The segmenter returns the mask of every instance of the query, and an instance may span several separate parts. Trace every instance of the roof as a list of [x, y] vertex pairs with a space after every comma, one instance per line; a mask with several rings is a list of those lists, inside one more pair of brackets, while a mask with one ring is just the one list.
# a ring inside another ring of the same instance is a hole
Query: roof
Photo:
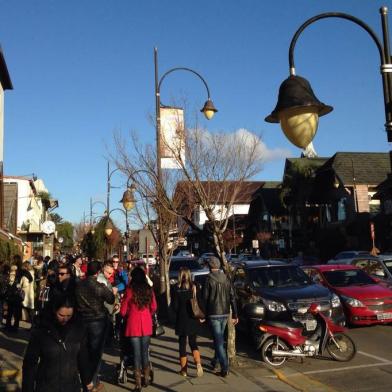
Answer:
[[3, 52], [1, 46], [0, 49], [0, 82], [2, 86], [3, 90], [9, 90], [13, 89], [12, 83], [10, 77], [5, 60]]
[[384, 181], [391, 170], [390, 158], [388, 153], [372, 152], [337, 152], [334, 156], [329, 159], [323, 166], [318, 169], [318, 173], [320, 173], [331, 170], [340, 178], [344, 185], [362, 184], [369, 185], [377, 185]]
[[[266, 183], [263, 181], [246, 181], [242, 182], [234, 181], [227, 181], [223, 182], [219, 181], [201, 181], [200, 183], [203, 188], [208, 200], [212, 204], [224, 204], [231, 201], [235, 204], [250, 204], [258, 190]], [[188, 204], [196, 204], [195, 200], [197, 200], [194, 187], [190, 181], [181, 181], [177, 183], [176, 190], [177, 197], [178, 196], [182, 195], [184, 199], [188, 200]]]

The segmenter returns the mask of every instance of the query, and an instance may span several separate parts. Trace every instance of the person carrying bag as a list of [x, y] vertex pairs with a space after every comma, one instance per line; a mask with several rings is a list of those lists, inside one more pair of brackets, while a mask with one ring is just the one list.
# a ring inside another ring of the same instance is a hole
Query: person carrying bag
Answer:
[[173, 309], [176, 315], [175, 332], [178, 337], [179, 344], [180, 374], [185, 377], [187, 376], [188, 360], [186, 347], [187, 341], [192, 352], [197, 371], [197, 376], [200, 377], [203, 375], [203, 371], [200, 354], [197, 344], [197, 332], [200, 322], [199, 318], [200, 314], [200, 310], [197, 301], [197, 295], [196, 286], [193, 285], [189, 268], [184, 267], [180, 269], [178, 277], [178, 284], [174, 292], [173, 303]]

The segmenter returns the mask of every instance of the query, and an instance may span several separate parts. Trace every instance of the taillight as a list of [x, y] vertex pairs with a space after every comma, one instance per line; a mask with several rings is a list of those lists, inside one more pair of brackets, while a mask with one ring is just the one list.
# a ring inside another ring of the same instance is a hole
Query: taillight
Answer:
[[268, 330], [268, 328], [266, 326], [260, 325], [259, 328], [262, 332], [267, 332]]

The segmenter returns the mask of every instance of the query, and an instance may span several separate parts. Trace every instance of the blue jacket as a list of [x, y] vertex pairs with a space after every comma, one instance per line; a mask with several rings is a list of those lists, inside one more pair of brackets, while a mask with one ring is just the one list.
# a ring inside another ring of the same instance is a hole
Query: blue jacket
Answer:
[[115, 277], [114, 286], [118, 288], [119, 293], [123, 293], [125, 290], [127, 286], [128, 282], [128, 275], [126, 271], [124, 270], [118, 270], [116, 271], [115, 272]]

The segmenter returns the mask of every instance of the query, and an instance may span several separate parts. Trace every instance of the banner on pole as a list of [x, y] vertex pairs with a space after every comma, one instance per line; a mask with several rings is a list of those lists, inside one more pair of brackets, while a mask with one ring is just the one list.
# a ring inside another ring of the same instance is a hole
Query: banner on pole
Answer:
[[160, 133], [160, 143], [161, 149], [160, 153], [161, 157], [161, 169], [177, 169], [181, 168], [180, 161], [185, 162], [185, 141], [184, 118], [184, 110], [179, 108], [165, 107], [160, 107], [160, 120], [161, 124]]

